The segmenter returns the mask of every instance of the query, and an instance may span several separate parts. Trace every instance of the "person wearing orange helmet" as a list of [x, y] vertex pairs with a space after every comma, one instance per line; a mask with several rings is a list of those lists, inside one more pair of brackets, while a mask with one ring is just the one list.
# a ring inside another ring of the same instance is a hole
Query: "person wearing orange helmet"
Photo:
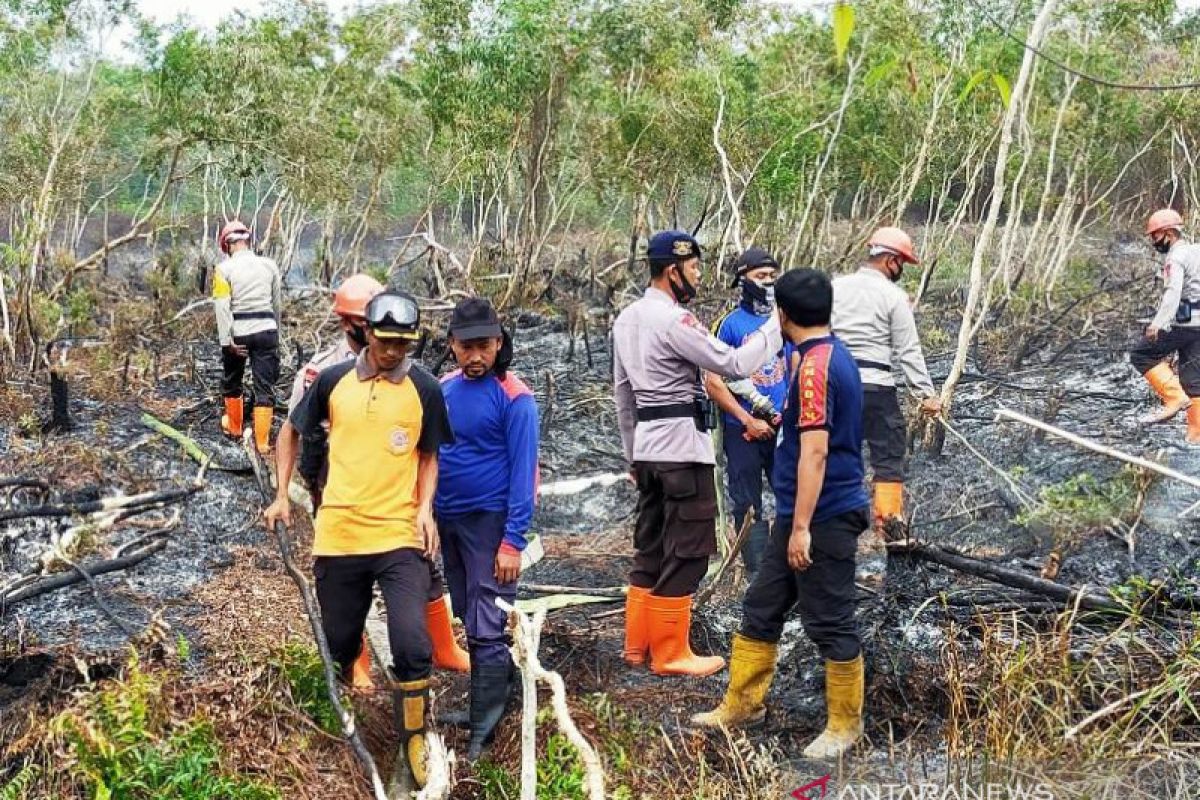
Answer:
[[919, 265], [911, 237], [898, 227], [881, 227], [869, 239], [867, 261], [858, 271], [834, 279], [833, 330], [846, 344], [858, 364], [864, 391], [864, 435], [868, 444], [873, 484], [873, 515], [877, 533], [888, 518], [903, 518], [903, 485], [905, 474], [906, 422], [899, 403], [893, 366], [897, 363], [910, 390], [921, 398], [921, 412], [932, 417], [940, 413], [941, 403], [928, 372], [908, 296], [897, 284], [906, 264]]
[[[1186, 440], [1189, 444], [1200, 444], [1200, 404], [1192, 400], [1200, 395], [1200, 316], [1192, 313], [1200, 304], [1200, 246], [1185, 241], [1182, 236], [1183, 218], [1173, 209], [1165, 208], [1154, 212], [1147, 222], [1146, 233], [1154, 249], [1166, 257], [1162, 273], [1165, 289], [1156, 313], [1141, 338], [1130, 350], [1130, 362], [1146, 379], [1163, 403], [1160, 409], [1142, 418], [1143, 424], [1162, 423], [1186, 409], [1188, 422]], [[1178, 353], [1178, 377], [1166, 359]]]
[[[314, 515], [321, 504], [324, 485], [328, 474], [327, 441], [323, 435], [302, 438], [291, 422], [290, 417], [320, 373], [330, 366], [354, 360], [367, 343], [366, 306], [386, 287], [369, 275], [360, 272], [344, 280], [335, 292], [332, 311], [337, 317], [344, 336], [328, 348], [318, 353], [296, 374], [289, 403], [289, 418], [284, 421], [277, 438], [277, 475], [292, 474], [299, 456], [298, 472], [311, 495]], [[470, 669], [469, 655], [456, 641], [445, 597], [444, 582], [435, 562], [431, 561], [431, 586], [426, 609], [427, 626], [433, 645], [433, 660], [436, 667], [464, 672]], [[351, 685], [360, 689], [369, 689], [374, 685], [370, 673], [370, 656], [364, 636], [363, 645], [346, 678]]]
[[256, 254], [250, 247], [251, 233], [248, 227], [238, 219], [223, 226], [218, 236], [218, 245], [227, 258], [214, 269], [212, 293], [222, 355], [224, 411], [221, 421], [222, 432], [239, 439], [243, 429], [243, 380], [246, 363], [249, 359], [253, 380], [254, 416], [253, 426], [257, 449], [262, 453], [269, 453], [271, 428], [275, 398], [275, 384], [279, 376], [278, 330], [281, 307], [281, 274], [274, 261]]

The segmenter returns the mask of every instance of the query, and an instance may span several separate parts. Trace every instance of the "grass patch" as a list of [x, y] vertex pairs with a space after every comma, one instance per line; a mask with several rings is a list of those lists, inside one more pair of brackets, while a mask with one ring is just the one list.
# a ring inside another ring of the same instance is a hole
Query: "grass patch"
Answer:
[[341, 724], [337, 713], [329, 697], [323, 666], [319, 654], [314, 648], [295, 642], [289, 642], [272, 657], [272, 664], [286, 680], [293, 703], [324, 731], [336, 736], [341, 733]]
[[173, 720], [163, 701], [161, 682], [142, 670], [136, 656], [130, 659], [125, 677], [100, 691], [82, 696], [74, 708], [59, 715], [50, 726], [58, 745], [69, 753], [66, 770], [70, 778], [94, 800], [204, 800], [215, 797], [225, 800], [283, 800], [276, 788], [222, 769], [220, 746], [210, 723], [202, 719]]

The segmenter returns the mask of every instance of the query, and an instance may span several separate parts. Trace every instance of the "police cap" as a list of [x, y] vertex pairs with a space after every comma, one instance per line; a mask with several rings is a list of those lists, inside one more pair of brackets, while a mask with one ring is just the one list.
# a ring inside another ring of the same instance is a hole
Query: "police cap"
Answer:
[[656, 233], [649, 239], [647, 250], [647, 259], [652, 263], [683, 261], [693, 257], [701, 258], [701, 247], [694, 237], [685, 232], [676, 230], [669, 230]]

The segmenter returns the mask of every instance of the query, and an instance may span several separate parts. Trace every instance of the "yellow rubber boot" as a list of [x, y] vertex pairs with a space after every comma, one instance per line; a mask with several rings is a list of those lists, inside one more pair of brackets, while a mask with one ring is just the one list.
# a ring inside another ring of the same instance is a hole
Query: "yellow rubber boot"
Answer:
[[1194, 403], [1187, 408], [1187, 426], [1186, 443], [1193, 445], [1200, 445], [1200, 403]]
[[271, 430], [273, 415], [273, 408], [269, 406], [255, 406], [253, 410], [253, 426], [256, 445], [258, 452], [265, 455], [270, 452]]
[[444, 597], [427, 603], [426, 612], [427, 627], [433, 646], [433, 663], [437, 668], [460, 672], [470, 672], [470, 655], [457, 643], [452, 626], [450, 612]]
[[1141, 418], [1141, 424], [1155, 424], [1165, 422], [1191, 406], [1191, 400], [1182, 388], [1179, 379], [1169, 365], [1164, 362], [1157, 365], [1143, 375], [1163, 403], [1162, 408]]
[[648, 636], [646, 620], [646, 601], [650, 594], [650, 589], [630, 585], [627, 592], [625, 612], [625, 637], [623, 651], [623, 659], [632, 666], [637, 666], [645, 663], [648, 649]]
[[[419, 789], [425, 786], [427, 779], [427, 758], [425, 738], [425, 717], [430, 680], [426, 678], [412, 681], [393, 681], [392, 686], [395, 723], [400, 737], [401, 749], [405, 763], [396, 765], [397, 774], [406, 766], [412, 784]], [[401, 781], [402, 785], [408, 782]]]
[[819, 737], [806, 747], [802, 754], [808, 759], [836, 759], [848, 752], [863, 735], [864, 664], [861, 654], [853, 660], [843, 662], [826, 660], [826, 696], [828, 717], [825, 729]]
[[882, 532], [886, 521], [890, 518], [895, 517], [903, 520], [903, 483], [897, 482], [876, 481], [873, 485], [873, 510], [874, 522], [876, 530]]
[[734, 635], [730, 666], [730, 680], [724, 698], [715, 710], [694, 715], [690, 722], [696, 727], [729, 728], [758, 725], [765, 720], [766, 711], [764, 701], [774, 675], [778, 647], [777, 643], [766, 642], [750, 638], [739, 633]]
[[648, 595], [645, 604], [652, 672], [659, 675], [688, 675], [702, 677], [716, 673], [725, 666], [725, 659], [719, 656], [698, 656], [691, 651], [689, 638], [691, 617], [692, 596], [674, 597], [664, 597]]
[[243, 432], [243, 399], [239, 397], [225, 397], [224, 402], [224, 412], [221, 418], [221, 427], [224, 434], [235, 438], [240, 439]]
[[355, 689], [366, 691], [374, 690], [375, 685], [371, 675], [371, 655], [368, 640], [364, 632], [361, 648], [358, 655], [350, 668], [349, 683]]

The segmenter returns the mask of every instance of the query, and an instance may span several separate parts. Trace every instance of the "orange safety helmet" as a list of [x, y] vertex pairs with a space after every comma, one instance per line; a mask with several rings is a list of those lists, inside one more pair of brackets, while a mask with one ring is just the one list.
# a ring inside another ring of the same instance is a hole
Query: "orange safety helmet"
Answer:
[[914, 245], [910, 236], [898, 227], [880, 227], [871, 237], [867, 246], [872, 249], [879, 248], [890, 252], [901, 257], [905, 262], [913, 264], [920, 264], [915, 255]]
[[1146, 236], [1152, 236], [1162, 231], [1170, 229], [1180, 229], [1184, 226], [1184, 221], [1181, 215], [1173, 209], [1168, 208], [1164, 208], [1154, 212], [1149, 218], [1146, 229]]
[[230, 240], [248, 240], [251, 235], [250, 229], [243, 223], [239, 220], [234, 220], [225, 224], [218, 235], [218, 245], [221, 251], [227, 254], [230, 252], [229, 243]]
[[333, 312], [341, 316], [365, 317], [366, 307], [370, 300], [386, 288], [369, 274], [359, 273], [346, 278], [335, 292]]

